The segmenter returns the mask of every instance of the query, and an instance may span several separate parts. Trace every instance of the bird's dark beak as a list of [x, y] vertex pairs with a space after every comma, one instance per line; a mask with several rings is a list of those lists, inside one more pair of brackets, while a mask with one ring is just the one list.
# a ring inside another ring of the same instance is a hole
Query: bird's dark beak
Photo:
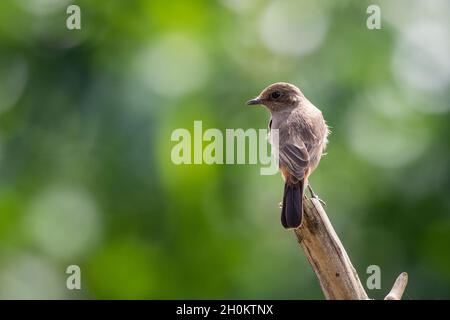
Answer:
[[248, 101], [247, 102], [246, 104], [249, 105], [257, 105], [261, 104], [261, 99], [258, 97], [255, 98]]

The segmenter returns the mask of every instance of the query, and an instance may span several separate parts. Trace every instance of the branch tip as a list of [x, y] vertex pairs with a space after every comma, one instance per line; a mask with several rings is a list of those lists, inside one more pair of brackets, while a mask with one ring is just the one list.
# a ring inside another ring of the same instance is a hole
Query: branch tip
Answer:
[[385, 300], [401, 300], [403, 294], [405, 290], [408, 280], [408, 275], [406, 272], [402, 272], [397, 278], [391, 290], [387, 296], [386, 295]]

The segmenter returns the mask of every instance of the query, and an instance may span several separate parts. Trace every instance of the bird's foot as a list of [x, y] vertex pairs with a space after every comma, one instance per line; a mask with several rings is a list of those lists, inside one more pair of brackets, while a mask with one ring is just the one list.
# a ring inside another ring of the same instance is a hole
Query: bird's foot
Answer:
[[278, 203], [279, 208], [281, 209], [283, 206], [283, 202], [282, 201]]
[[324, 206], [326, 206], [326, 202], [319, 198], [318, 196], [313, 190], [309, 184], [308, 183], [308, 188], [312, 198], [317, 200]]
[[316, 195], [314, 195], [311, 197], [317, 200], [324, 206], [326, 206], [326, 202], [324, 201]]

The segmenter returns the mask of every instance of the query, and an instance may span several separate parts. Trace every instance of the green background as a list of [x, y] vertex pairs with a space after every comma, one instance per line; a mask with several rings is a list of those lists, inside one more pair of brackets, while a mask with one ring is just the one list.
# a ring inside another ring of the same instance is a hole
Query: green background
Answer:
[[[0, 5], [0, 298], [116, 299], [171, 298], [323, 299], [318, 283], [293, 234], [281, 228], [278, 205], [284, 188], [280, 175], [260, 176], [260, 165], [174, 165], [170, 159], [172, 131], [178, 128], [193, 130], [193, 120], [203, 120], [203, 128], [266, 128], [269, 116], [263, 108], [247, 108], [244, 103], [272, 82], [284, 81], [296, 84], [323, 113], [332, 131], [328, 152], [310, 180], [316, 191], [326, 202], [329, 216], [364, 284], [368, 277], [366, 267], [377, 264], [381, 269], [381, 290], [367, 290], [370, 298], [384, 298], [399, 273], [406, 270], [410, 278], [404, 299], [450, 298], [450, 192], [449, 151], [450, 16], [449, 1], [268, 1], [264, 0], [178, 1], [111, 1], [1, 0]], [[81, 30], [66, 30], [66, 7], [73, 2], [81, 7]], [[66, 290], [66, 267], [73, 264], [80, 265], [82, 290]], [[380, 5], [382, 29], [368, 30], [366, 8], [372, 3]]]

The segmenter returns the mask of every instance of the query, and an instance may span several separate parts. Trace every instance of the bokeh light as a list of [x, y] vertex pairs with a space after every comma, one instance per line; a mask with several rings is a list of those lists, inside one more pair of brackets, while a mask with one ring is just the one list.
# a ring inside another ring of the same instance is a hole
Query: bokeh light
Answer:
[[0, 268], [0, 280], [2, 284], [0, 288], [0, 299], [61, 299], [68, 298], [68, 292], [65, 287], [65, 275], [50, 261], [38, 256], [22, 252], [16, 252], [5, 260], [4, 256]]
[[328, 18], [326, 14], [326, 10], [315, 2], [306, 2], [302, 3], [294, 0], [280, 2], [276, 1], [270, 2], [265, 11], [261, 17], [261, 24], [260, 35], [263, 42], [269, 49], [276, 53], [295, 55], [301, 55], [309, 53], [313, 51], [322, 43], [326, 34], [328, 26]]
[[403, 82], [420, 90], [441, 90], [447, 88], [450, 82], [450, 60], [448, 59], [450, 52], [450, 25], [447, 21], [442, 24], [432, 21], [425, 22], [416, 22], [403, 32], [395, 50], [393, 57], [393, 65], [394, 73], [398, 78], [398, 82]]
[[24, 223], [25, 232], [29, 236], [31, 241], [44, 252], [54, 257], [67, 260], [72, 259], [78, 259], [83, 255], [94, 249], [98, 243], [101, 232], [101, 224], [98, 211], [95, 204], [89, 195], [84, 190], [62, 185], [54, 185], [38, 194], [31, 202], [25, 216]]
[[172, 96], [176, 97], [190, 92], [201, 87], [207, 81], [209, 70], [208, 57], [200, 46], [193, 40], [185, 36], [177, 34], [172, 34], [164, 36], [148, 49], [138, 53], [135, 66], [141, 74], [140, 80], [147, 84], [149, 88], [160, 94], [168, 97]]
[[384, 89], [379, 89], [360, 97], [356, 99], [355, 106], [348, 115], [347, 134], [349, 142], [353, 149], [368, 161], [379, 166], [389, 168], [403, 166], [409, 162], [414, 160], [422, 154], [427, 148], [429, 141], [429, 133], [426, 124], [417, 113], [406, 107], [402, 102], [394, 93]]

